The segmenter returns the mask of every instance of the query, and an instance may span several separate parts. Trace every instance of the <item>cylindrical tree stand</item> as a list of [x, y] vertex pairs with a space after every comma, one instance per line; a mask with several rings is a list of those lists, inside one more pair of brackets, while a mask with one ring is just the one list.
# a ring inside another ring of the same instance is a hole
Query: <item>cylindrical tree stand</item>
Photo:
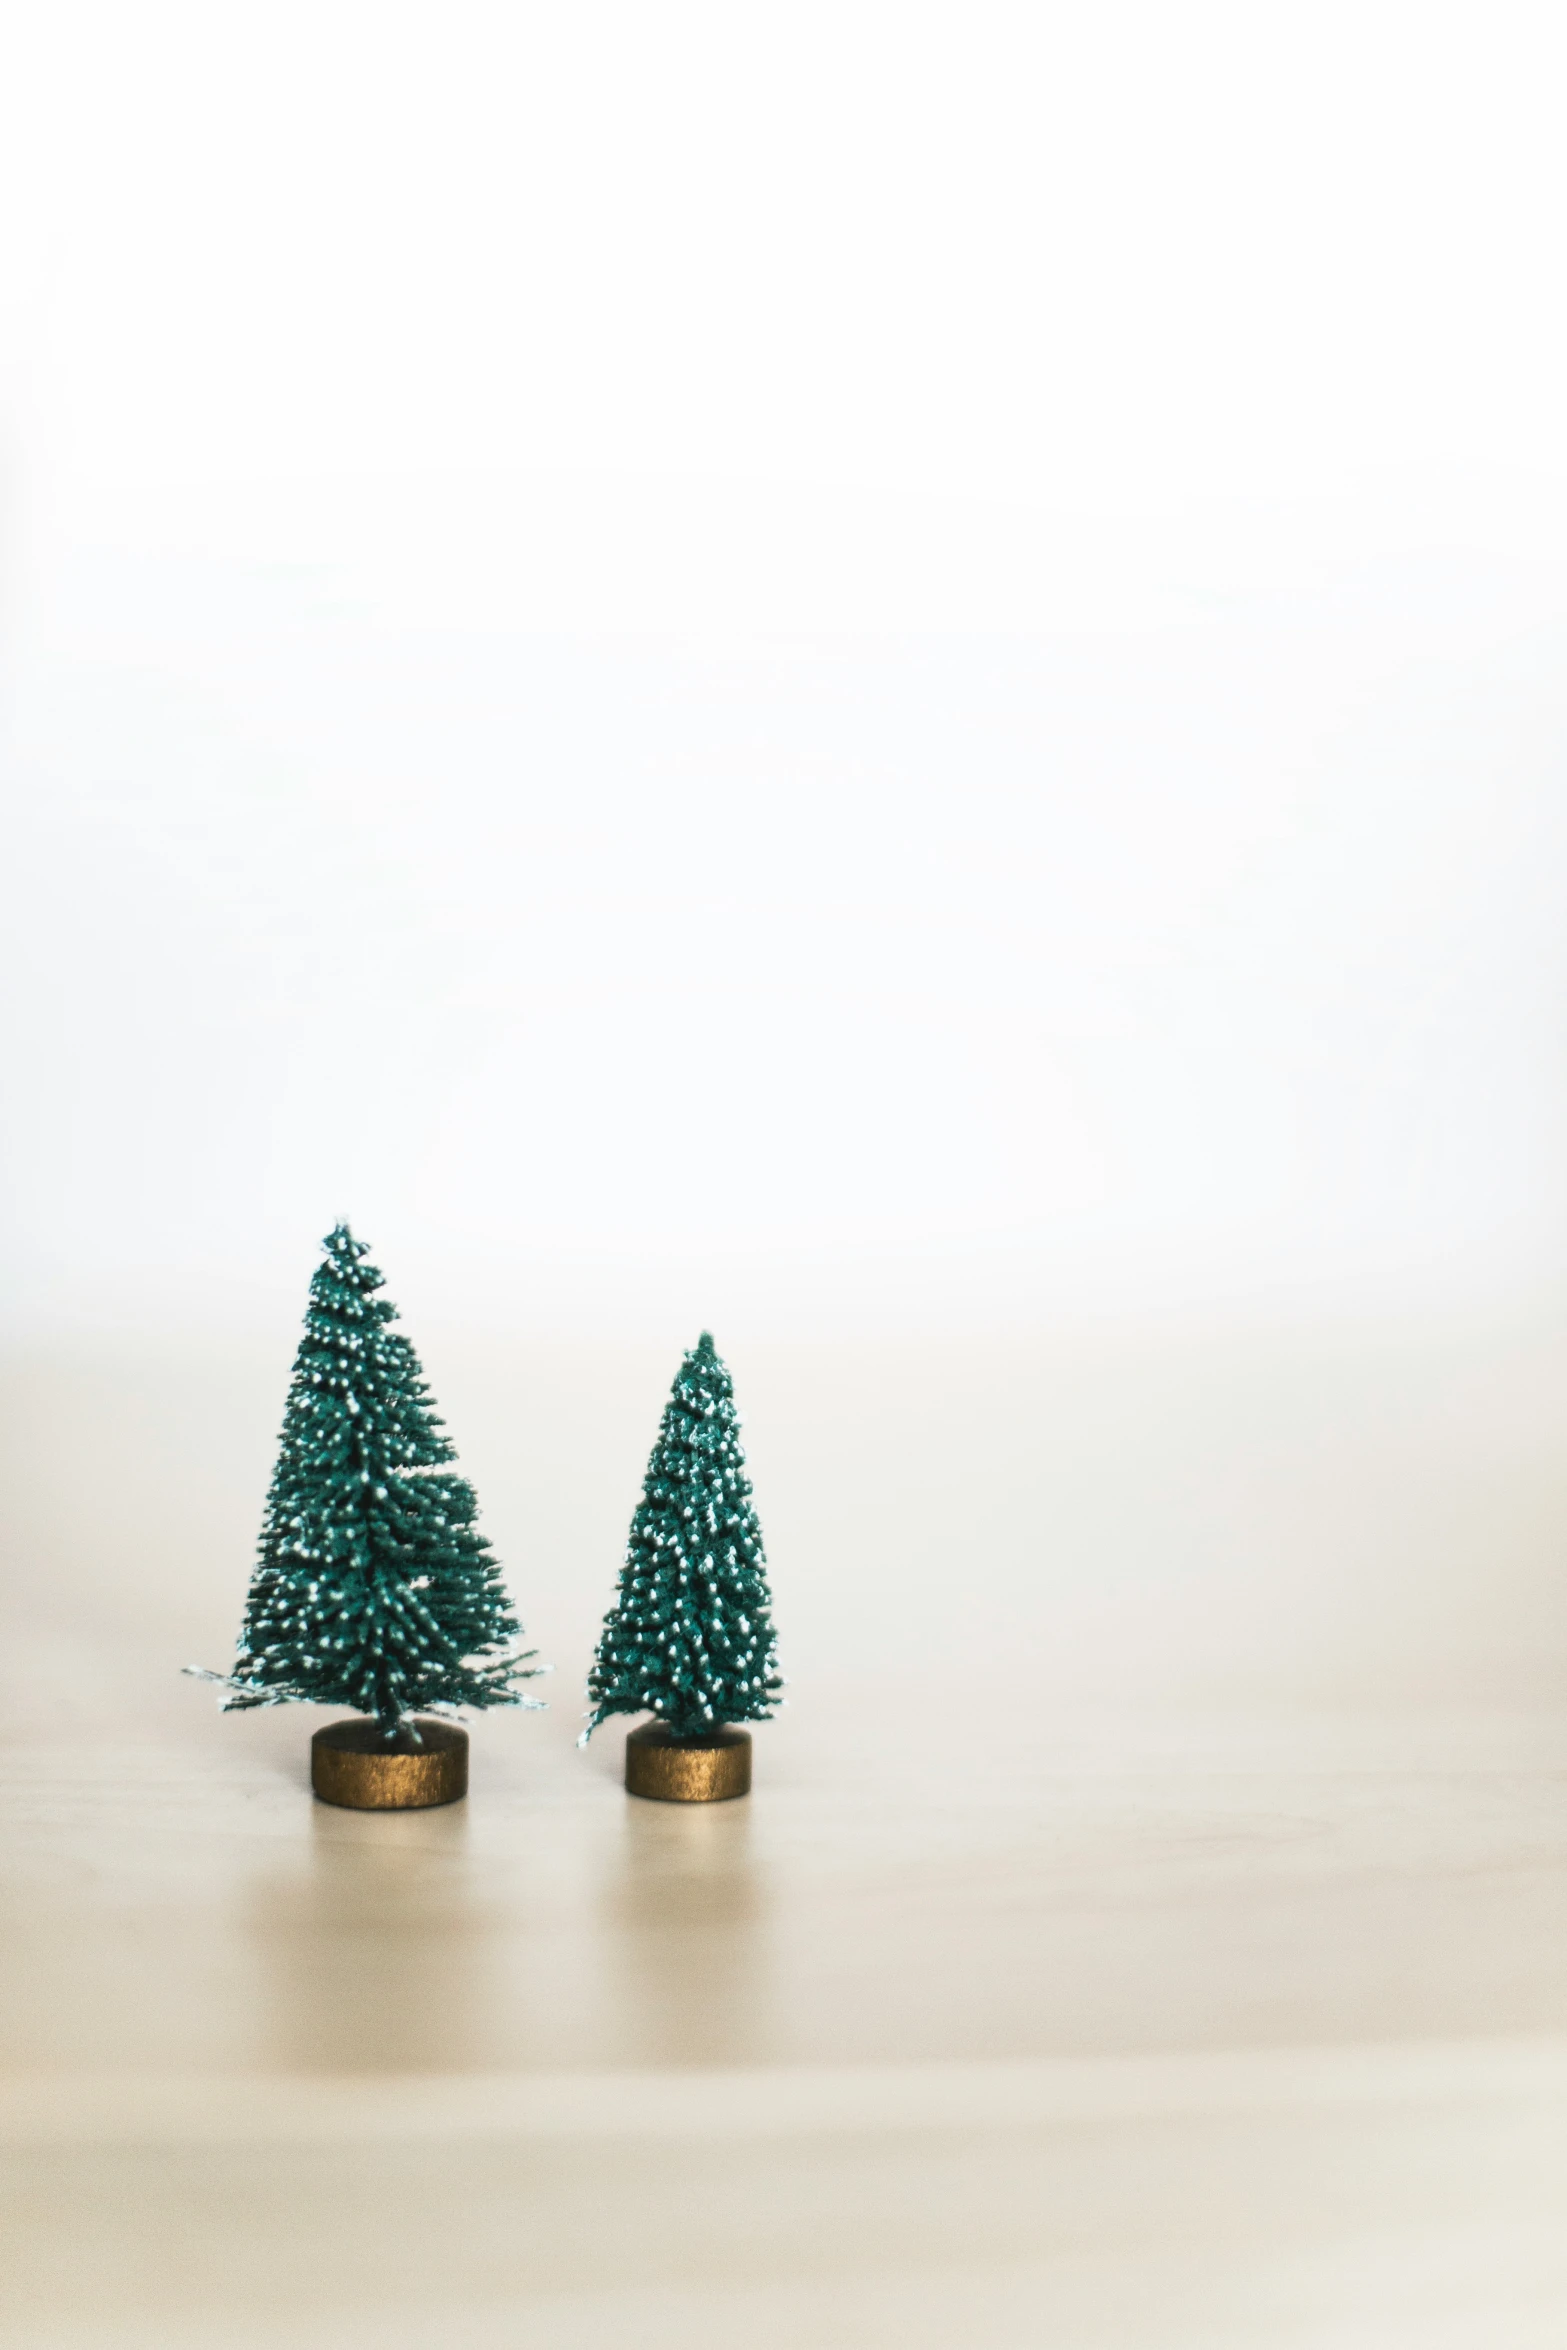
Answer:
[[725, 1725], [695, 1737], [676, 1737], [663, 1723], [653, 1722], [634, 1729], [627, 1737], [625, 1783], [628, 1792], [651, 1799], [678, 1802], [721, 1801], [749, 1794], [751, 1784], [751, 1738], [748, 1731]]
[[365, 1717], [343, 1720], [317, 1731], [312, 1738], [312, 1785], [317, 1798], [340, 1807], [363, 1809], [427, 1808], [455, 1802], [468, 1794], [468, 1732], [448, 1722], [417, 1718], [418, 1744], [405, 1728], [388, 1742], [376, 1722]]

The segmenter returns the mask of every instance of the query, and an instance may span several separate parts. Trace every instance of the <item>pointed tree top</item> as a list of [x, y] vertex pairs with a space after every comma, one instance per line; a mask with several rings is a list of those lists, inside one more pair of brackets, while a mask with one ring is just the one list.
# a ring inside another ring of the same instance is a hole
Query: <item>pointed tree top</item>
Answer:
[[704, 1416], [710, 1416], [716, 1408], [732, 1397], [732, 1379], [709, 1331], [703, 1331], [696, 1344], [684, 1356], [673, 1384], [673, 1396], [685, 1399], [689, 1404], [699, 1400]]
[[324, 1237], [321, 1246], [328, 1254], [340, 1258], [360, 1259], [369, 1254], [369, 1244], [355, 1239], [346, 1220], [339, 1220], [328, 1235]]

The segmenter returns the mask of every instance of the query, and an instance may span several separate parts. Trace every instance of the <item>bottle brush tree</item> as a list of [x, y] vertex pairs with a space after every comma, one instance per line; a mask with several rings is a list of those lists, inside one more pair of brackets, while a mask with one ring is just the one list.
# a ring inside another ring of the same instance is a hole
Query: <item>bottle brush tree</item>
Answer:
[[536, 1702], [518, 1686], [535, 1674], [488, 1541], [477, 1529], [474, 1489], [451, 1466], [457, 1456], [434, 1409], [413, 1345], [391, 1325], [397, 1316], [364, 1244], [340, 1223], [324, 1241], [324, 1260], [314, 1273], [234, 1668], [222, 1677], [225, 1711], [295, 1701], [351, 1708], [374, 1719], [389, 1742], [411, 1727], [412, 1715]]
[[616, 1601], [605, 1620], [587, 1687], [592, 1709], [582, 1743], [610, 1714], [653, 1712], [676, 1737], [698, 1739], [722, 1725], [770, 1718], [780, 1688], [764, 1550], [740, 1439], [731, 1376], [705, 1332], [677, 1374], [633, 1519]]

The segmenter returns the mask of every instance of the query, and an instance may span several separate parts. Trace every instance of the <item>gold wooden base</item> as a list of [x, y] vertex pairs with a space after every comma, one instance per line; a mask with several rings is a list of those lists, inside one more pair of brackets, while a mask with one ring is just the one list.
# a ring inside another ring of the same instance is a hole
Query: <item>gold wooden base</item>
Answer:
[[337, 1806], [362, 1809], [422, 1808], [448, 1804], [467, 1794], [469, 1741], [465, 1730], [447, 1722], [418, 1718], [419, 1745], [405, 1729], [389, 1742], [373, 1720], [353, 1717], [316, 1731], [312, 1739], [312, 1785], [317, 1798]]
[[751, 1736], [746, 1730], [725, 1725], [694, 1739], [677, 1739], [662, 1723], [654, 1722], [635, 1729], [627, 1736], [625, 1784], [630, 1793], [657, 1800], [681, 1802], [721, 1801], [749, 1794], [751, 1784]]

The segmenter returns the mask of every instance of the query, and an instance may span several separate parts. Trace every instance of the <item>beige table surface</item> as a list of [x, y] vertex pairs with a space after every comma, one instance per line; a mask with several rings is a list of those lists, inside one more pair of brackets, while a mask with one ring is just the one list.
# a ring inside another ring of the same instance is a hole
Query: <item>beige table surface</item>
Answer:
[[724, 2334], [773, 2350], [1082, 2344], [1084, 2350], [1526, 2350], [1567, 2341], [1567, 1707], [1551, 1702], [1560, 1667], [1559, 1341], [1539, 1331], [1367, 1345], [1132, 1346], [1069, 1360], [1035, 1350], [835, 1355], [831, 1364], [782, 1349], [738, 1361], [793, 1676], [788, 1711], [759, 1735], [754, 1798], [712, 1810], [633, 1804], [618, 1786], [619, 1733], [575, 1749], [580, 1671], [668, 1371], [653, 1355], [505, 1358], [451, 1341], [425, 1351], [530, 1617], [561, 1663], [549, 1713], [476, 1724], [472, 1798], [442, 1813], [366, 1818], [310, 1801], [303, 1710], [227, 1719], [175, 1668], [231, 1640], [287, 1356], [34, 1359], [9, 1379], [0, 1894], [0, 2340], [33, 2346], [250, 2344], [671, 2345]]

